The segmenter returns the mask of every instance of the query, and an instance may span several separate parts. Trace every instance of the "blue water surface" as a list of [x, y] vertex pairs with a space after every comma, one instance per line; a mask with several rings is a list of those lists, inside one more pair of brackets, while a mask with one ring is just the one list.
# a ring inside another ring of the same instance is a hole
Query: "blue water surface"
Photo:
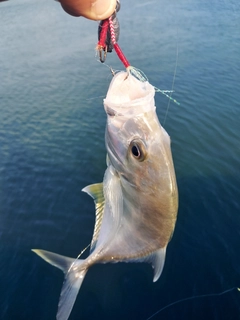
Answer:
[[[152, 268], [146, 264], [109, 264], [92, 266], [84, 280], [70, 319], [134, 319], [145, 320], [158, 310], [180, 299], [192, 298], [172, 305], [157, 314], [151, 319], [235, 319], [240, 319], [240, 292], [236, 289], [240, 284], [240, 142], [240, 18], [240, 0], [173, 0], [149, 1], [123, 0], [119, 16], [121, 31], [119, 43], [131, 64], [143, 70], [152, 84], [161, 89], [171, 89], [174, 80], [174, 96], [181, 104], [170, 103], [162, 93], [156, 93], [156, 103], [159, 119], [171, 137], [173, 155], [179, 189], [179, 213], [174, 235], [169, 245], [164, 270], [157, 283], [152, 283]], [[117, 70], [124, 69], [114, 52], [109, 54], [105, 66], [98, 62], [95, 53], [98, 23], [68, 16], [57, 2], [48, 0], [13, 0], [0, 3], [0, 258], [0, 320], [55, 320], [63, 273], [49, 265], [31, 252], [31, 248], [40, 248], [69, 256], [76, 257], [91, 240], [94, 223], [94, 205], [92, 199], [80, 190], [87, 185], [101, 181], [106, 167], [104, 137], [106, 118], [102, 103], [112, 77], [108, 65]], [[234, 288], [224, 294], [197, 298], [192, 297], [223, 292]]]

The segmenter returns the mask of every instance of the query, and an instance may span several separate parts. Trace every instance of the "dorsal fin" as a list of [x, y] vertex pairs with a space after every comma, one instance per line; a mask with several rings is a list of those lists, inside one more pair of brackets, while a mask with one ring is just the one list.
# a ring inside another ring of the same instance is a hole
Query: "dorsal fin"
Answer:
[[103, 191], [103, 183], [96, 183], [98, 184], [93, 184], [85, 187], [81, 190], [87, 193], [94, 199], [95, 205], [96, 214], [94, 230], [93, 236], [91, 244], [90, 253], [94, 250], [99, 235], [100, 229], [102, 223], [104, 208], [105, 201]]

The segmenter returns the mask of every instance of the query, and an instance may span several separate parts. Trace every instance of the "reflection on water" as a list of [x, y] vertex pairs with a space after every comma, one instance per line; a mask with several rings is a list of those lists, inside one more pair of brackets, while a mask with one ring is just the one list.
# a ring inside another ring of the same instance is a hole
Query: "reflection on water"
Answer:
[[[31, 253], [30, 248], [41, 248], [75, 257], [91, 240], [94, 221], [94, 206], [92, 200], [80, 190], [89, 183], [101, 182], [105, 169], [104, 131], [106, 118], [102, 105], [111, 77], [108, 67], [97, 62], [94, 50], [97, 39], [97, 23], [71, 17], [64, 13], [57, 2], [44, 0], [24, 0], [20, 2], [7, 1], [0, 4], [0, 69], [1, 73], [0, 98], [1, 119], [0, 124], [0, 287], [1, 319], [55, 319], [63, 277], [62, 272], [52, 267]], [[239, 201], [240, 197], [239, 172], [240, 149], [239, 144], [239, 91], [237, 87], [240, 77], [239, 4], [237, 0], [212, 2], [195, 0], [164, 2], [151, 1], [140, 4], [132, 0], [123, 2], [119, 16], [121, 27], [120, 44], [131, 63], [145, 72], [151, 83], [162, 89], [171, 89], [178, 47], [177, 71], [174, 96], [182, 105], [171, 104], [165, 126], [172, 139], [172, 148], [180, 194], [180, 208], [175, 234], [169, 245], [164, 271], [159, 281], [153, 285], [151, 267], [143, 264], [123, 264], [94, 266], [86, 276], [70, 319], [145, 319], [157, 310], [176, 300], [196, 295], [219, 292], [239, 285]], [[225, 295], [193, 300], [178, 304], [161, 312], [155, 319], [215, 319], [240, 318], [239, 292], [233, 291]], [[156, 102], [160, 122], [164, 120], [168, 102], [163, 95], [157, 93]], [[113, 52], [107, 56], [107, 64], [116, 69], [123, 69]]]

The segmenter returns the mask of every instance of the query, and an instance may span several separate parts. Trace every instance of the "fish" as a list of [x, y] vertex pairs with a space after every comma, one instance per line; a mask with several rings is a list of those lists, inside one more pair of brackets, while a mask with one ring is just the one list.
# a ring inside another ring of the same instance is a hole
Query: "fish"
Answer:
[[153, 282], [157, 281], [163, 270], [167, 246], [173, 234], [177, 217], [178, 205], [178, 191], [170, 143], [170, 137], [158, 120], [154, 98], [155, 88], [147, 81], [141, 81], [128, 72], [121, 71], [115, 74], [111, 82], [104, 102], [104, 106], [107, 116], [107, 121], [105, 133], [105, 142], [107, 154], [107, 166], [102, 182], [87, 186], [82, 190], [94, 198], [96, 215], [94, 229], [89, 256], [85, 259], [71, 258], [47, 251], [38, 249], [32, 250], [47, 262], [63, 271], [65, 276], [59, 302], [57, 316], [57, 320], [67, 320], [70, 314], [82, 283], [89, 268], [96, 263], [137, 262], [147, 262], [152, 264], [153, 270]]

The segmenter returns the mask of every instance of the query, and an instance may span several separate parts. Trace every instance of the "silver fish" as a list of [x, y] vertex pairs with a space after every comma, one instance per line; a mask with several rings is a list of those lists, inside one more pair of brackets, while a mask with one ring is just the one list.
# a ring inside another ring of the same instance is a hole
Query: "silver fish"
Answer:
[[70, 258], [42, 250], [32, 250], [49, 263], [65, 272], [65, 279], [61, 293], [57, 316], [57, 320], [67, 320], [70, 314], [80, 287], [88, 269], [95, 263], [118, 262], [150, 262], [154, 270], [153, 281], [157, 281], [161, 274], [164, 265], [166, 249], [174, 230], [178, 207], [178, 193], [170, 146], [170, 137], [160, 124], [156, 115], [154, 97], [155, 89], [148, 81], [142, 82], [126, 72], [119, 72], [114, 77], [110, 85], [104, 104], [107, 117], [105, 140], [107, 152], [107, 167], [102, 183], [87, 186], [82, 190], [94, 198], [96, 210], [96, 219], [89, 257], [84, 260]]

